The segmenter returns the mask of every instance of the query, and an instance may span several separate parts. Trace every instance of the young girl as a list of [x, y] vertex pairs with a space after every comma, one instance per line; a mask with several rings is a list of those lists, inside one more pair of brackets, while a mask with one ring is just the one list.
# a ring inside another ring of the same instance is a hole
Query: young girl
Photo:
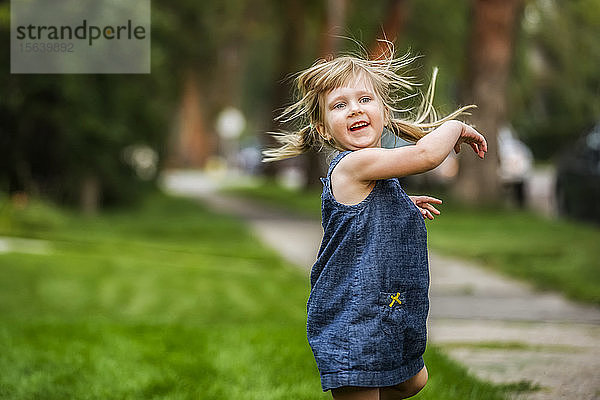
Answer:
[[[453, 119], [472, 106], [464, 107], [439, 120], [432, 106], [435, 76], [416, 118], [411, 122], [397, 117], [401, 111], [393, 106], [404, 99], [397, 96], [400, 91], [413, 89], [414, 84], [397, 73], [414, 59], [406, 57], [395, 59], [392, 52], [391, 58], [372, 60], [351, 56], [319, 61], [297, 76], [299, 100], [285, 110], [279, 118], [284, 121], [301, 121], [302, 127], [295, 133], [274, 133], [282, 147], [264, 151], [266, 162], [299, 155], [311, 147], [323, 148], [324, 144], [339, 151], [329, 165], [322, 194], [322, 223], [324, 234], [318, 256], [311, 272], [311, 292], [308, 302], [307, 335], [320, 373], [323, 391], [332, 390], [333, 399], [403, 399], [414, 395], [424, 387], [428, 376], [422, 357], [426, 343], [426, 322], [429, 306], [428, 296], [429, 276], [424, 217], [431, 219], [440, 212], [432, 205], [442, 201], [427, 196], [409, 197], [402, 189], [397, 178], [427, 171], [437, 167], [453, 149], [458, 153], [462, 143], [468, 143], [482, 160], [488, 148], [484, 137], [468, 125]], [[380, 147], [384, 127], [399, 137], [413, 141], [415, 145], [389, 149]]]

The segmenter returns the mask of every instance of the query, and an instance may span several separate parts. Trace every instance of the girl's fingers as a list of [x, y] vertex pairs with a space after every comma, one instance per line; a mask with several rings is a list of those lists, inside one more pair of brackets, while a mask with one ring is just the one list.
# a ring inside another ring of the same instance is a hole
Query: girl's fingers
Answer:
[[486, 151], [487, 151], [487, 148], [484, 148], [485, 144], [485, 142], [477, 143], [473, 142], [469, 144], [473, 150], [479, 157], [483, 159]]
[[440, 199], [439, 199], [429, 196], [414, 196], [416, 201], [418, 204], [423, 203], [430, 203], [441, 204], [444, 202]]
[[[461, 137], [462, 141], [469, 143], [475, 152], [483, 159], [483, 153], [487, 153], [487, 143], [485, 137], [475, 130], [474, 128], [470, 127], [470, 129]], [[455, 152], [459, 153], [458, 152], [455, 144]], [[462, 142], [459, 139], [458, 145]]]
[[438, 199], [433, 197], [427, 196], [423, 196], [425, 201], [429, 203], [441, 204], [444, 202], [440, 199]]
[[419, 205], [419, 209], [424, 218], [426, 218], [430, 220], [434, 220], [434, 215], [441, 215], [440, 211], [431, 205], [427, 203], [425, 203]]
[[440, 211], [438, 210], [432, 205], [428, 203], [427, 203], [422, 206], [432, 213], [438, 215], [440, 214]]
[[457, 142], [454, 147], [454, 150], [456, 154], [460, 153], [461, 148], [460, 150], [461, 143], [459, 142]]
[[423, 216], [424, 220], [426, 218], [430, 220], [433, 220], [434, 218], [432, 214], [429, 211], [422, 209], [421, 212]]
[[437, 209], [431, 204], [442, 204], [442, 200], [429, 196], [411, 196], [412, 199], [424, 218], [431, 220], [433, 220], [435, 215], [439, 215], [442, 213]]
[[487, 152], [487, 143], [486, 139], [482, 136], [481, 146], [480, 146], [483, 152]]

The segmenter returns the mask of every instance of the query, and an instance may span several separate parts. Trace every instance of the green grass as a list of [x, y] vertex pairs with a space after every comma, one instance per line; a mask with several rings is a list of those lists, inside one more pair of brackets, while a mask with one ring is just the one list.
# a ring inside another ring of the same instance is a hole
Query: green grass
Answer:
[[[318, 374], [305, 334], [305, 305], [308, 294], [308, 280], [306, 275], [257, 243], [245, 226], [231, 217], [213, 214], [191, 201], [156, 195], [135, 211], [108, 213], [92, 218], [62, 211], [34, 201], [21, 210], [0, 197], [0, 235], [47, 240], [47, 254], [28, 254], [24, 252], [0, 253], [0, 399], [325, 399], [331, 397], [321, 392]], [[418, 399], [503, 399], [503, 393], [515, 388], [499, 387], [474, 379], [459, 365], [449, 360], [431, 346], [425, 355], [432, 379]]]
[[[514, 278], [525, 280], [542, 290], [556, 290], [577, 301], [600, 305], [600, 231], [597, 227], [564, 220], [550, 220], [530, 212], [480, 207], [467, 208], [451, 198], [441, 196], [446, 203], [439, 207], [443, 214], [433, 221], [427, 221], [430, 245], [432, 249], [451, 256], [474, 260]], [[286, 208], [311, 217], [320, 218], [320, 191], [298, 192], [280, 188], [273, 184], [264, 184], [257, 187], [230, 191], [263, 202], [269, 205]]]

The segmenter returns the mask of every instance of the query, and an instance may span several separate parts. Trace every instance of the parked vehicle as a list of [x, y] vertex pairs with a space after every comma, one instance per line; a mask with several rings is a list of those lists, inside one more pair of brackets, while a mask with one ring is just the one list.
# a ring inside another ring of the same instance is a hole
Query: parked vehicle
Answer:
[[600, 121], [594, 128], [582, 137], [571, 147], [564, 152], [560, 158], [557, 166], [556, 191], [557, 206], [560, 215], [600, 223]]

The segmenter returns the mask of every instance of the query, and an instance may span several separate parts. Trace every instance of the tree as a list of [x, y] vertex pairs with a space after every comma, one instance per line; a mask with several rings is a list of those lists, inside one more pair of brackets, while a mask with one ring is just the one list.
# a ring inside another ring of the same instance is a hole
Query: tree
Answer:
[[524, 12], [523, 31], [517, 48], [516, 75], [512, 85], [511, 107], [510, 111], [514, 126], [524, 140], [529, 144], [537, 159], [548, 160], [557, 155], [563, 147], [572, 143], [600, 119], [600, 75], [597, 70], [600, 63], [600, 47], [597, 42], [600, 37], [600, 3], [596, 0], [550, 1], [533, 0], [528, 2]]
[[523, 4], [523, 0], [472, 0], [472, 21], [469, 46], [469, 55], [467, 59], [467, 76], [465, 80], [464, 97], [466, 103], [478, 104], [478, 109], [474, 111], [472, 121], [478, 130], [484, 134], [488, 142], [488, 153], [484, 162], [479, 162], [475, 156], [466, 151], [462, 153], [458, 180], [455, 187], [458, 195], [464, 200], [472, 203], [477, 201], [490, 202], [497, 200], [500, 192], [500, 185], [498, 173], [497, 133], [500, 126], [507, 120], [507, 88], [513, 52], [515, 32], [519, 22]]
[[[154, 185], [156, 176], [145, 175], [141, 178], [130, 156], [132, 147], [142, 147], [162, 157], [165, 135], [172, 110], [173, 98], [171, 89], [173, 81], [172, 75], [160, 57], [152, 56], [152, 75], [108, 75], [92, 74], [70, 75], [53, 74], [43, 75], [9, 74], [7, 64], [1, 64], [0, 85], [2, 92], [0, 99], [0, 190], [7, 193], [22, 192], [43, 197], [68, 205], [78, 205], [87, 212], [95, 212], [100, 206], [132, 203]], [[0, 30], [3, 34], [3, 48], [8, 49], [9, 11], [7, 3], [0, 3]], [[153, 55], [163, 53], [164, 49], [153, 41]], [[161, 167], [157, 163], [154, 172]], [[147, 96], [148, 92], [157, 95]], [[155, 9], [154, 16], [159, 16]]]
[[[302, 43], [303, 37], [302, 33], [305, 25], [305, 3], [301, 0], [285, 0], [277, 3], [281, 7], [278, 11], [282, 15], [281, 38], [279, 45], [278, 57], [276, 59], [276, 79], [272, 93], [272, 110], [280, 109], [290, 103], [291, 96], [291, 91], [289, 85], [289, 77], [296, 72], [302, 47]], [[280, 166], [280, 162], [272, 162], [263, 165], [263, 171], [267, 176], [274, 177], [277, 173]], [[276, 147], [280, 145], [267, 131], [263, 135], [263, 148]], [[285, 130], [284, 125], [274, 119], [277, 115], [273, 114], [271, 119], [270, 130], [274, 132]]]
[[[338, 54], [341, 48], [341, 36], [346, 23], [347, 5], [347, 0], [327, 0], [325, 12], [325, 17], [322, 21], [322, 33], [320, 38], [319, 57], [326, 58], [334, 56]], [[312, 150], [306, 154], [306, 163], [307, 187], [321, 187], [320, 177], [326, 172], [325, 167], [325, 159], [324, 155]]]
[[[388, 40], [392, 42], [397, 42], [399, 37], [405, 28], [408, 14], [408, 4], [407, 0], [389, 0], [385, 10], [385, 19], [382, 27], [382, 31], [380, 35], [378, 35], [378, 39]], [[386, 55], [389, 50], [388, 44], [380, 40], [376, 40], [370, 47], [370, 54], [372, 58], [376, 59]]]

